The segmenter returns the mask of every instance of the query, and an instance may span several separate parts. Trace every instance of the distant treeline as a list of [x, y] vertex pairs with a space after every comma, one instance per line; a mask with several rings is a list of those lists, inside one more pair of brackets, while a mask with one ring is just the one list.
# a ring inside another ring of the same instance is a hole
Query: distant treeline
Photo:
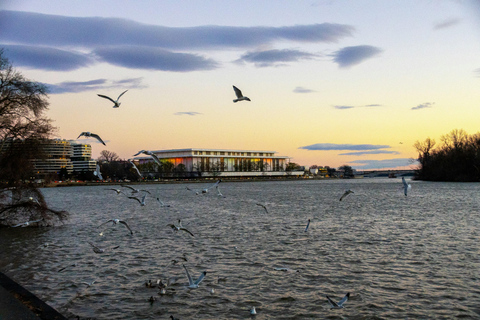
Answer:
[[420, 180], [435, 181], [468, 182], [480, 182], [480, 133], [469, 135], [463, 130], [455, 129], [448, 134], [441, 137], [441, 145], [435, 147], [435, 140], [428, 138], [423, 142], [417, 141], [414, 146], [418, 150], [420, 166], [416, 173], [416, 178]]

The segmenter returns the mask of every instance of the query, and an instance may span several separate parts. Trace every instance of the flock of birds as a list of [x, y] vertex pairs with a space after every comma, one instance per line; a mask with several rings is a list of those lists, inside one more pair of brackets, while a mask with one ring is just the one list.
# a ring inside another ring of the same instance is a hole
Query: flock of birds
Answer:
[[[118, 99], [114, 100], [108, 96], [100, 94], [96, 94], [100, 97], [106, 99], [110, 101], [114, 104], [112, 108], [119, 108], [121, 104], [118, 100], [129, 90], [126, 90], [120, 94], [117, 98]], [[241, 101], [251, 101], [249, 97], [243, 96], [243, 95], [240, 89], [239, 89], [235, 86], [233, 86], [234, 91], [237, 98], [232, 101], [235, 103]], [[82, 132], [77, 138], [78, 140], [81, 136], [94, 138], [104, 145], [106, 145], [103, 139], [97, 134], [90, 132]], [[158, 157], [157, 159], [153, 153], [144, 153], [153, 156], [156, 163], [158, 161], [157, 165], [158, 163], [159, 165]], [[143, 150], [133, 156], [135, 156], [141, 153], [146, 150]]]
[[[120, 189], [112, 188], [105, 189], [115, 192], [118, 195], [122, 195], [129, 199], [135, 200], [142, 206], [146, 206], [146, 199], [147, 195], [151, 195], [151, 192], [145, 189], [140, 189], [127, 185], [121, 185]], [[199, 288], [201, 282], [205, 279], [207, 272], [203, 271], [196, 279], [192, 278], [189, 271], [186, 266], [182, 263], [188, 283], [186, 287], [190, 289], [194, 289]], [[196, 195], [208, 194], [214, 188], [217, 192], [217, 196], [224, 197], [218, 188], [222, 180], [218, 180], [213, 184], [201, 189], [193, 189], [185, 186], [186, 190]], [[160, 279], [155, 282], [148, 280], [144, 285], [149, 288], [157, 288], [160, 290], [157, 294], [162, 295], [167, 294], [166, 288], [170, 285], [169, 279], [166, 284]], [[328, 295], [325, 296], [332, 309], [342, 309], [349, 298], [351, 294], [348, 292], [340, 301], [336, 302], [331, 299]], [[129, 232], [131, 236], [135, 233], [126, 221], [115, 218], [107, 221], [98, 226], [101, 227], [111, 223], [113, 227], [118, 224], [123, 225]], [[184, 232], [192, 237], [196, 236], [192, 232], [183, 226], [180, 218], [177, 224], [167, 224], [166, 226], [171, 228], [173, 232]], [[119, 246], [107, 248], [101, 248], [91, 242], [88, 242], [94, 253], [99, 254], [103, 253], [109, 250], [117, 249]], [[402, 177], [403, 192], [406, 197], [412, 186], [406, 182], [405, 178]], [[349, 189], [343, 193], [339, 199], [340, 202], [349, 195], [355, 193]], [[13, 227], [24, 227], [39, 221], [29, 221]], [[166, 204], [157, 196], [156, 201], [163, 207], [170, 207], [170, 205]], [[253, 305], [249, 310], [250, 315], [254, 316], [258, 313]], [[260, 207], [267, 213], [269, 212], [267, 207], [263, 204], [257, 202], [256, 205]], [[311, 220], [308, 219], [304, 232], [308, 232]], [[158, 300], [152, 295], [148, 300], [151, 304]], [[62, 268], [58, 272], [63, 272], [66, 268], [76, 266], [76, 263]], [[276, 271], [288, 271], [288, 268], [275, 268]], [[88, 288], [93, 285], [95, 281], [86, 284]], [[213, 294], [215, 293], [213, 287], [210, 292]], [[170, 319], [176, 319], [172, 314]], [[99, 236], [104, 236], [102, 231]]]
[[[129, 199], [137, 201], [141, 206], [145, 206], [147, 194], [152, 194], [147, 190], [142, 190], [126, 185], [120, 186], [125, 189], [130, 189], [130, 194], [125, 193], [122, 189], [107, 189], [123, 195]], [[198, 288], [208, 272], [202, 272], [197, 279], [193, 279], [186, 266], [182, 263], [188, 282], [187, 288], [192, 289]], [[224, 197], [219, 189], [220, 179], [215, 184], [200, 190], [196, 190], [186, 187], [186, 190], [191, 192], [196, 195], [205, 194], [215, 188], [218, 197]], [[336, 302], [331, 299], [327, 294], [326, 298], [332, 309], [341, 309], [351, 296], [348, 292], [340, 301]], [[126, 221], [115, 218], [102, 223], [99, 227], [112, 223], [113, 227], [118, 224], [123, 225], [132, 236], [134, 232]], [[150, 280], [145, 283], [146, 287], [160, 289], [159, 294], [165, 294], [168, 285], [159, 280], [155, 284]], [[167, 224], [174, 232], [182, 231], [194, 237], [193, 233], [184, 227], [179, 219], [177, 224]], [[150, 156], [156, 164], [160, 165], [161, 163], [158, 157], [152, 152], [148, 150], [141, 150], [132, 156], [136, 156], [143, 154]], [[113, 108], [119, 108], [121, 104], [118, 100], [129, 90], [125, 90], [115, 100], [105, 95], [98, 94], [98, 96], [109, 100], [114, 103]], [[101, 248], [90, 242], [88, 242], [94, 253], [99, 254], [103, 253], [107, 250], [113, 250], [118, 248], [118, 246], [110, 248]], [[97, 134], [89, 132], [82, 132], [77, 138], [78, 140], [81, 136], [94, 138], [104, 145], [106, 145], [102, 138]], [[241, 90], [234, 86], [233, 88], [237, 98], [232, 102], [247, 101], [252, 101], [242, 94]], [[406, 197], [411, 187], [402, 176], [402, 181], [404, 194]], [[18, 224], [12, 227], [25, 227], [42, 220], [35, 220]], [[346, 197], [354, 192], [349, 189], [343, 193], [339, 199], [340, 202]], [[163, 207], [169, 207], [158, 196], [155, 200]], [[141, 178], [142, 175], [131, 159], [128, 160]], [[98, 164], [94, 174], [103, 180]], [[258, 313], [253, 305], [249, 311], [250, 315], [254, 316]], [[267, 207], [259, 202], [255, 204], [261, 207], [268, 213]], [[304, 232], [308, 231], [311, 220], [308, 219]], [[152, 303], [157, 300], [153, 295], [147, 300]], [[75, 264], [61, 268], [58, 272], [63, 272], [66, 268], [77, 265]], [[95, 281], [86, 284], [88, 288], [93, 285]], [[173, 320], [179, 320], [172, 315], [169, 317]], [[287, 268], [275, 268], [281, 271]], [[211, 293], [214, 294], [214, 289], [211, 289]], [[103, 237], [103, 231], [99, 234]], [[143, 193], [140, 197], [137, 195]]]

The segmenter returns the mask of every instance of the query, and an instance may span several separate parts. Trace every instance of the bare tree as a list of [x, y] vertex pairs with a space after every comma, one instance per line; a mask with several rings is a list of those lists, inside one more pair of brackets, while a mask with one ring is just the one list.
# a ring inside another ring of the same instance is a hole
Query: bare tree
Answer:
[[51, 124], [51, 120], [42, 116], [48, 107], [47, 87], [40, 83], [31, 81], [27, 79], [13, 68], [9, 61], [4, 55], [4, 51], [0, 48], [0, 182], [0, 225], [12, 225], [19, 222], [33, 220], [41, 220], [36, 225], [50, 225], [67, 218], [67, 213], [48, 209], [39, 190], [24, 182], [29, 179], [33, 169], [32, 160], [42, 158], [41, 141], [49, 138], [54, 129]]
[[110, 162], [119, 161], [121, 160], [119, 156], [114, 152], [106, 150], [104, 150], [100, 152], [100, 155], [97, 160], [100, 162]]

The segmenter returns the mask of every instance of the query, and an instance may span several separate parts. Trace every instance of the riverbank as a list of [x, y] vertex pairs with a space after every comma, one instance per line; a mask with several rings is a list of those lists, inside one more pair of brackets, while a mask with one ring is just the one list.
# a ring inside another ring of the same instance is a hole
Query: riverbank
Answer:
[[41, 319], [50, 320], [66, 320], [66, 318], [26, 289], [4, 274], [0, 271], [0, 320], [37, 320]]

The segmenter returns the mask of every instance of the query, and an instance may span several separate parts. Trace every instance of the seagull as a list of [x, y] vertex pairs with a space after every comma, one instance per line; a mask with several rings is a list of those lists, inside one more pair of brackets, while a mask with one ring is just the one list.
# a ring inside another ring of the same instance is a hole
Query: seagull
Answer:
[[96, 281], [96, 280], [91, 281], [93, 282], [81, 282], [81, 284], [83, 284], [87, 285], [87, 288], [93, 285]]
[[258, 203], [256, 203], [256, 205], [261, 206], [263, 209], [264, 207], [265, 212], [268, 213], [268, 211], [265, 205]]
[[110, 222], [113, 222], [113, 225], [117, 225], [115, 224], [120, 223], [126, 226], [127, 228], [131, 233], [133, 236], [133, 232], [126, 222], [118, 219], [110, 219], [110, 220], [100, 225], [101, 226]]
[[117, 194], [117, 195], [121, 193], [124, 194], [120, 189], [117, 189], [111, 188], [109, 189], [104, 189], [107, 190], [111, 190], [116, 192]]
[[190, 187], [186, 187], [186, 190], [191, 191], [195, 193], [197, 196], [199, 193], [199, 192], [189, 188]]
[[94, 171], [94, 175], [96, 175], [100, 180], [104, 180], [103, 179], [102, 175], [100, 171], [100, 167], [98, 163], [96, 166], [96, 171]]
[[143, 178], [143, 177], [139, 170], [136, 166], [132, 160], [133, 159], [128, 159], [128, 162], [132, 164], [132, 166], [136, 171], [139, 176]]
[[89, 132], [83, 132], [76, 138], [78, 139], [82, 136], [95, 138], [104, 145], [106, 145], [104, 141], [101, 139], [99, 135]]
[[308, 222], [306, 227], [304, 231], [305, 232], [307, 232], [310, 224], [310, 219], [308, 219]]
[[251, 315], [256, 315], [257, 314], [256, 310], [254, 306], [253, 305], [249, 311]]
[[349, 299], [350, 293], [348, 293], [337, 303], [330, 299], [328, 295], [326, 295], [326, 297], [331, 306], [331, 308], [339, 309], [344, 308], [343, 305]]
[[351, 193], [355, 193], [349, 189], [350, 190], [346, 190], [339, 200], [340, 201], [342, 201], [342, 199]]
[[137, 189], [127, 185], [121, 185], [121, 187], [125, 187], [130, 189], [132, 190], [132, 194], [140, 192], [140, 191], [145, 192], [151, 194], [151, 192], [147, 190], [142, 189], [142, 190]]
[[193, 233], [192, 233], [181, 225], [181, 220], [179, 220], [178, 219], [179, 225], [177, 226], [173, 224], [169, 224], [166, 226], [169, 226], [176, 232], [181, 230], [186, 232], [188, 233], [192, 236], [194, 236]]
[[162, 207], [170, 207], [170, 205], [165, 204], [162, 200], [161, 201], [159, 197], [156, 198], [156, 199], [160, 204]]
[[150, 155], [157, 164], [157, 165], [161, 166], [161, 163], [159, 159], [152, 151], [146, 150], [142, 150], [138, 152], [134, 155], [132, 156], [136, 156], [142, 153], [146, 155]]
[[121, 93], [118, 97], [116, 101], [109, 97], [104, 95], [98, 94], [97, 94], [98, 96], [109, 100], [114, 103], [114, 104], [113, 108], [117, 108], [119, 107], [121, 103], [119, 102], [118, 102], [121, 96], [129, 90], [125, 90], [125, 91]]
[[406, 182], [404, 177], [402, 177], [403, 188], [404, 190], [404, 195], [407, 196], [407, 193], [410, 188], [411, 190], [411, 185]]
[[76, 262], [72, 264], [64, 267], [58, 270], [58, 272], [60, 272], [64, 270], [69, 267], [73, 267], [77, 266], [77, 263]]
[[[103, 249], [98, 247], [92, 243], [91, 242], [87, 242], [92, 246], [93, 251], [98, 254], [103, 253], [104, 253], [106, 249]], [[114, 246], [116, 247], [112, 247], [111, 249], [116, 249], [120, 247], [118, 246]]]
[[209, 187], [202, 190], [202, 194], [208, 193], [210, 189], [215, 188], [217, 188], [217, 192], [218, 190], [218, 186], [221, 181], [222, 180], [218, 180], [216, 183]]
[[138, 200], [137, 201], [139, 202], [141, 206], [145, 206], [145, 203], [146, 193], [145, 193], [142, 198], [141, 201], [138, 197], [132, 196], [127, 197], [130, 199]]
[[194, 289], [192, 288], [198, 288], [200, 283], [201, 283], [205, 276], [207, 272], [205, 271], [202, 272], [198, 279], [194, 282], [189, 273], [187, 269], [184, 264], [182, 264], [186, 272], [187, 277], [189, 282], [188, 288]]
[[248, 101], [252, 101], [247, 97], [243, 96], [242, 92], [241, 91], [241, 90], [234, 86], [233, 87], [233, 88], [237, 97], [237, 99], [234, 99], [233, 102], [235, 103], [239, 101], [245, 100]]
[[12, 226], [13, 228], [18, 227], [26, 227], [33, 223], [35, 223], [39, 222], [43, 220], [43, 218], [42, 218], [38, 220], [29, 221], [22, 223]]

